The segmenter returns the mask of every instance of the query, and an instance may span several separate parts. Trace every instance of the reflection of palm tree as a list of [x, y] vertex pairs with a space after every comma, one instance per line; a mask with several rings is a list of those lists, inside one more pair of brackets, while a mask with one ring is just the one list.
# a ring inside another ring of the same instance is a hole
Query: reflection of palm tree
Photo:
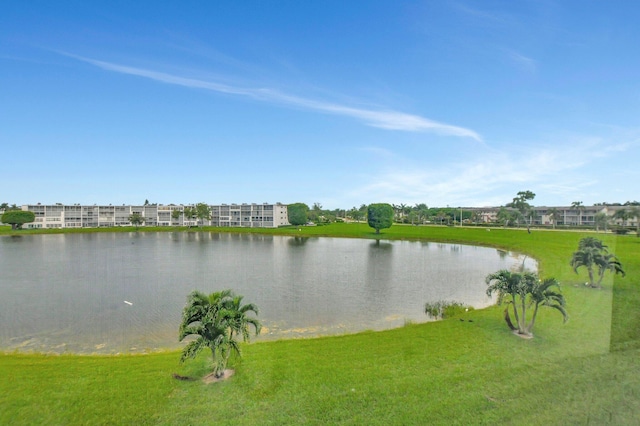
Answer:
[[605, 274], [608, 270], [616, 274], [621, 274], [623, 278], [626, 275], [623, 269], [621, 264], [615, 255], [610, 253], [606, 253], [596, 257], [595, 262], [598, 268], [598, 274], [599, 278], [596, 287], [600, 287]]
[[[620, 264], [614, 255], [608, 253], [608, 246], [598, 239], [594, 237], [585, 237], [580, 240], [578, 246], [578, 251], [574, 252], [570, 263], [576, 273], [581, 266], [587, 269], [589, 277], [589, 285], [592, 287], [600, 287], [602, 277], [607, 270], [611, 270], [615, 273], [624, 273]], [[595, 282], [594, 273], [594, 267], [599, 268], [599, 279], [598, 283]]]
[[296, 237], [289, 238], [287, 241], [288, 244], [292, 246], [303, 246], [307, 243], [308, 239], [308, 237], [302, 237], [294, 236]]
[[587, 269], [589, 277], [589, 282], [590, 286], [595, 287], [594, 272], [593, 268], [596, 264], [596, 258], [600, 256], [600, 252], [597, 248], [591, 247], [586, 247], [585, 249], [580, 249], [573, 254], [570, 264], [572, 267], [575, 273], [578, 273], [578, 269], [581, 267], [585, 267]]
[[595, 248], [600, 251], [607, 251], [609, 247], [600, 240], [594, 237], [585, 237], [580, 240], [578, 245], [578, 249], [581, 250], [587, 248]]

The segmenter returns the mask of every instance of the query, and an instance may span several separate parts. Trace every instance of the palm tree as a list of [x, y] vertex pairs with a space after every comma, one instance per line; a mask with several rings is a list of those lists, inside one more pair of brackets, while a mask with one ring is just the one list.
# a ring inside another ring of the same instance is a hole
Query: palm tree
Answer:
[[582, 225], [582, 213], [584, 212], [585, 208], [582, 202], [580, 201], [573, 201], [571, 205], [578, 213], [578, 225]]
[[[498, 292], [498, 304], [502, 303], [507, 295], [511, 299], [507, 301], [513, 308], [516, 325], [512, 323], [509, 313], [509, 305], [505, 311], [505, 320], [510, 329], [522, 335], [532, 336], [532, 332], [540, 306], [547, 306], [559, 310], [563, 315], [565, 323], [568, 317], [565, 307], [565, 299], [559, 291], [559, 284], [553, 277], [541, 281], [536, 274], [526, 271], [521, 273], [501, 270], [486, 277], [486, 283], [488, 284], [487, 295], [491, 296], [493, 292]], [[527, 309], [533, 307], [533, 313], [531, 319], [527, 324]]]
[[402, 204], [400, 205], [403, 218], [407, 216], [411, 211], [412, 210], [411, 206], [409, 206], [405, 204]]
[[564, 322], [568, 321], [568, 314], [565, 307], [566, 303], [564, 297], [560, 292], [560, 287], [558, 281], [554, 278], [548, 278], [544, 280], [538, 280], [533, 286], [530, 295], [530, 300], [534, 307], [533, 315], [531, 321], [528, 326], [528, 332], [532, 333], [539, 307], [540, 306], [546, 306], [558, 310], [563, 316]]
[[246, 304], [242, 304], [243, 296], [239, 295], [233, 295], [233, 297], [225, 307], [229, 313], [229, 318], [230, 336], [233, 340], [234, 334], [240, 334], [245, 342], [250, 341], [250, 326], [253, 326], [257, 336], [261, 329], [261, 322], [255, 318], [247, 316], [248, 312], [253, 312], [256, 316], [258, 313], [258, 307], [254, 304], [250, 303]]
[[392, 207], [394, 212], [394, 219], [396, 222], [400, 220], [399, 219], [400, 206], [395, 204], [391, 204]]
[[613, 216], [613, 218], [621, 220], [621, 226], [626, 226], [627, 224], [628, 219], [632, 217], [629, 212], [625, 209], [621, 209], [621, 210], [616, 211]]
[[605, 213], [603, 212], [595, 213], [594, 220], [596, 228], [596, 232], [599, 232], [601, 225], [603, 229], [606, 234], [607, 229], [607, 225], [609, 221], [609, 216]]
[[420, 203], [415, 205], [414, 210], [416, 211], [418, 218], [419, 222], [422, 224], [424, 223], [428, 215], [428, 208], [426, 204], [424, 203]]
[[215, 377], [222, 377], [231, 353], [235, 353], [240, 357], [240, 349], [234, 335], [241, 334], [244, 341], [249, 341], [249, 327], [254, 325], [256, 336], [260, 331], [260, 324], [258, 320], [247, 316], [248, 312], [258, 313], [257, 307], [252, 304], [242, 305], [242, 296], [236, 296], [229, 290], [224, 290], [207, 295], [198, 291], [190, 293], [183, 311], [182, 320], [179, 331], [179, 340], [182, 341], [186, 336], [197, 335], [196, 339], [188, 343], [183, 349], [180, 361], [184, 362], [187, 358], [194, 358], [203, 348], [208, 347], [211, 351]]
[[[517, 307], [516, 302], [519, 292], [520, 274], [511, 272], [507, 270], [501, 270], [497, 272], [489, 275], [484, 279], [489, 286], [487, 290], [487, 295], [490, 296], [495, 292], [498, 296], [498, 300], [497, 302], [499, 305], [505, 302], [504, 298], [507, 296], [511, 296], [510, 300], [506, 301], [507, 304], [513, 305], [515, 319], [518, 326], [521, 324]], [[505, 320], [510, 328], [513, 330], [519, 330], [519, 328], [514, 327], [509, 316], [509, 305], [505, 310]]]
[[505, 207], [501, 207], [497, 213], [497, 217], [498, 221], [502, 222], [505, 228], [507, 227], [510, 221], [514, 219], [513, 211]]
[[552, 222], [552, 226], [554, 230], [555, 229], [559, 218], [560, 218], [560, 211], [556, 208], [554, 207], [549, 210], [548, 214], [549, 218]]

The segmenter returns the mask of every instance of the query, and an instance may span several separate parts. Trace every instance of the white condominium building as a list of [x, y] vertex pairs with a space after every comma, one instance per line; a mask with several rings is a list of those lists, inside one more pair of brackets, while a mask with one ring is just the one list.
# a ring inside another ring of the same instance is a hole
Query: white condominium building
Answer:
[[35, 222], [23, 225], [25, 229], [40, 228], [44, 229], [55, 228], [75, 228], [98, 227], [131, 226], [130, 217], [135, 212], [144, 218], [143, 226], [199, 226], [197, 225], [228, 227], [256, 227], [273, 228], [289, 225], [288, 218], [287, 205], [279, 203], [273, 204], [235, 204], [209, 205], [211, 214], [209, 219], [185, 218], [184, 213], [185, 206], [193, 209], [194, 205], [151, 205], [135, 206], [127, 205], [117, 206], [109, 205], [105, 206], [67, 205], [60, 204], [50, 205], [23, 205], [21, 210], [32, 211], [35, 216]]

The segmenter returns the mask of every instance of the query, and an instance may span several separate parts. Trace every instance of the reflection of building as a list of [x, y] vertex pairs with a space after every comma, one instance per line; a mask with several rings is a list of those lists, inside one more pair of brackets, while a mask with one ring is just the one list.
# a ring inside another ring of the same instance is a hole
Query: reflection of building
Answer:
[[[194, 226], [199, 225], [229, 227], [258, 227], [273, 228], [289, 224], [288, 219], [287, 206], [279, 203], [273, 204], [234, 204], [210, 205], [211, 215], [211, 220], [188, 219], [183, 216], [184, 208], [195, 206], [172, 205], [116, 206], [100, 206], [64, 205], [60, 204], [50, 205], [22, 205], [22, 210], [32, 211], [35, 215], [35, 222], [23, 225], [24, 228], [75, 228], [98, 227], [131, 226], [129, 219], [130, 215], [137, 213], [144, 218], [143, 226]], [[172, 213], [177, 210], [179, 214]]]
[[[609, 223], [619, 225], [635, 226], [640, 217], [631, 217], [623, 223], [622, 219], [613, 218], [617, 211], [625, 209], [629, 210], [630, 206], [597, 205], [599, 206], [583, 206], [579, 209], [575, 207], [549, 207], [541, 206], [532, 208], [533, 215], [531, 219], [534, 225], [553, 225], [553, 212], [556, 211], [557, 216], [555, 225], [580, 226], [596, 226], [596, 216], [600, 213], [605, 214], [608, 219]], [[465, 208], [464, 211], [471, 211], [476, 213], [481, 223], [490, 223], [498, 221], [498, 213], [502, 207], [488, 207], [484, 208]]]

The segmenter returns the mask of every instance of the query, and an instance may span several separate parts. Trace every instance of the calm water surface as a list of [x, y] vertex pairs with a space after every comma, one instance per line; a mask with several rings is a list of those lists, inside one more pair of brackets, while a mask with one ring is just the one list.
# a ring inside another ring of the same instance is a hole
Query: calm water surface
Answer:
[[533, 260], [494, 249], [437, 243], [331, 238], [302, 238], [278, 236], [181, 232], [177, 233], [119, 233], [44, 235], [0, 237], [0, 349], [11, 350], [93, 353], [141, 352], [180, 347], [177, 336], [181, 312], [189, 292], [197, 288], [206, 293], [228, 288], [245, 296], [245, 302], [257, 303], [264, 326], [260, 339], [314, 336], [391, 328], [403, 325], [406, 321], [423, 322], [428, 320], [423, 308], [426, 301], [453, 300], [480, 308], [493, 303], [485, 294], [484, 276], [499, 269], [519, 267], [523, 262], [531, 269], [537, 268]]

